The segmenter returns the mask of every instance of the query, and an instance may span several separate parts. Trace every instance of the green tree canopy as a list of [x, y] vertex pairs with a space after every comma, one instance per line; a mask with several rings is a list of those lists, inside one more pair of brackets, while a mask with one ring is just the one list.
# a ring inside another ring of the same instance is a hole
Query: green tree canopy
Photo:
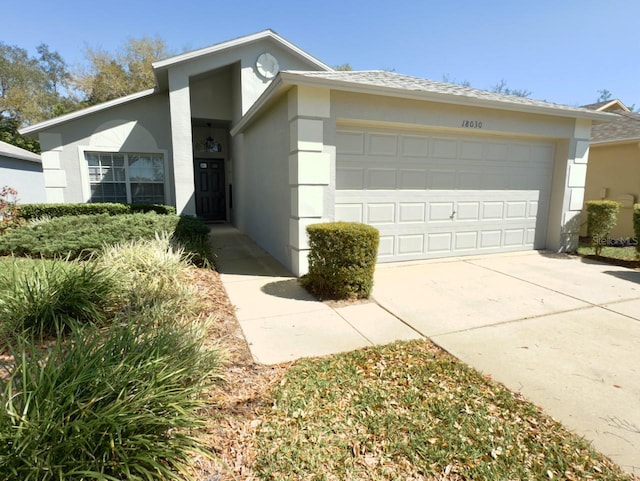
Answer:
[[89, 65], [87, 71], [78, 74], [74, 80], [77, 89], [84, 94], [86, 101], [89, 105], [100, 103], [154, 87], [155, 81], [151, 62], [171, 56], [166, 44], [161, 38], [142, 37], [138, 39], [129, 38], [118, 51], [113, 53], [100, 49], [87, 48], [86, 54]]
[[16, 119], [20, 125], [26, 125], [38, 122], [59, 114], [61, 110], [71, 109], [73, 103], [65, 94], [69, 83], [70, 77], [66, 64], [58, 53], [50, 50], [46, 44], [42, 44], [37, 47], [38, 56], [30, 56], [27, 50], [14, 45], [10, 45], [0, 42], [0, 117]]

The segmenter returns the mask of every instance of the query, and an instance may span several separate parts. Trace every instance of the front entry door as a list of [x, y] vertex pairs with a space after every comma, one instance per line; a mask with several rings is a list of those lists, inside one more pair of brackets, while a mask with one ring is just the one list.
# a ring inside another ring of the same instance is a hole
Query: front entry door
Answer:
[[196, 214], [206, 220], [215, 221], [225, 221], [226, 219], [224, 159], [195, 159], [196, 189], [195, 193], [196, 199]]

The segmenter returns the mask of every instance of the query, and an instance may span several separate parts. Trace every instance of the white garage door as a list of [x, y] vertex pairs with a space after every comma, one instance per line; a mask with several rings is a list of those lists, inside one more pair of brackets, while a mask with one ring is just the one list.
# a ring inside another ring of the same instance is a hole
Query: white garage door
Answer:
[[336, 220], [363, 222], [377, 227], [380, 232], [379, 261], [391, 261], [524, 250], [544, 248], [554, 152], [554, 143], [482, 137], [451, 137], [443, 135], [420, 135], [386, 131], [342, 130], [337, 133]]

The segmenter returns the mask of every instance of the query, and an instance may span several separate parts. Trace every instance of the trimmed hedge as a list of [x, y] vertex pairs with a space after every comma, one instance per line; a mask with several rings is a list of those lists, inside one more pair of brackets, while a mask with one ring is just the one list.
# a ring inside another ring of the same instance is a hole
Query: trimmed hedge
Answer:
[[55, 218], [57, 217], [101, 214], [116, 215], [123, 215], [127, 214], [153, 212], [163, 215], [176, 214], [176, 209], [172, 206], [157, 204], [134, 204], [112, 203], [84, 203], [72, 204], [63, 203], [59, 204], [25, 204], [19, 206], [20, 216], [27, 220], [45, 217]]
[[69, 216], [54, 218], [49, 221], [15, 228], [0, 237], [0, 255], [11, 255], [44, 258], [54, 258], [65, 257], [85, 259], [100, 251], [107, 244], [111, 245], [126, 241], [141, 239], [153, 239], [157, 233], [166, 232], [172, 234], [175, 240], [184, 245], [186, 250], [194, 253], [194, 262], [205, 263], [209, 257], [208, 228], [200, 218], [171, 215], [159, 215], [151, 212], [111, 216], [106, 214]]
[[359, 223], [333, 222], [329, 223], [314, 224], [307, 227], [307, 231], [309, 238], [310, 252], [308, 257], [309, 263], [309, 272], [303, 279], [303, 285], [311, 292], [322, 298], [342, 299], [357, 298], [369, 298], [373, 285], [373, 279], [379, 242], [379, 233], [377, 229], [371, 226]]
[[638, 243], [636, 243], [636, 249], [640, 254], [640, 203], [634, 204], [633, 211], [633, 223], [634, 227], [635, 237]]
[[620, 203], [608, 200], [592, 200], [586, 202], [587, 214], [587, 231], [588, 235], [591, 239], [591, 243], [595, 250], [595, 254], [599, 255], [603, 246], [606, 245], [606, 240], [608, 235], [616, 224], [617, 220], [617, 215], [620, 209]]

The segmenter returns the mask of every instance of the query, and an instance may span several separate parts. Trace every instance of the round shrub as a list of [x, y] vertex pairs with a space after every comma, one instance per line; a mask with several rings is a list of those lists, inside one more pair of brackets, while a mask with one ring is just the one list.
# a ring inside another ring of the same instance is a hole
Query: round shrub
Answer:
[[309, 238], [310, 252], [308, 257], [309, 265], [309, 273], [303, 278], [303, 283], [308, 290], [322, 298], [342, 299], [357, 298], [368, 298], [371, 292], [379, 242], [379, 233], [377, 229], [366, 224], [341, 222], [314, 224], [306, 227]]
[[617, 220], [617, 215], [621, 206], [617, 201], [601, 200], [586, 201], [588, 228], [588, 236], [590, 236], [592, 245], [595, 250], [595, 254], [599, 255], [603, 245], [606, 245], [606, 240], [608, 235], [616, 224]]

